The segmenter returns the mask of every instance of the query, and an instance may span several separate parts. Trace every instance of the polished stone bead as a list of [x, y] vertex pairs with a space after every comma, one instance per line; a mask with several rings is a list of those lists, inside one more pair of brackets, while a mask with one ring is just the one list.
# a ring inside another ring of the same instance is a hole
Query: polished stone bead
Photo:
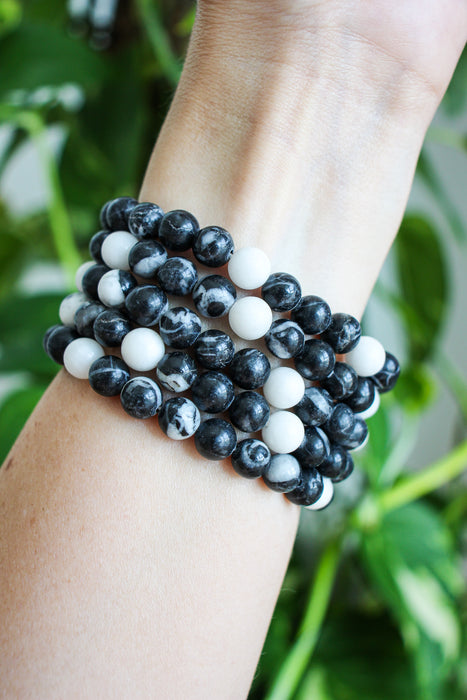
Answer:
[[59, 325], [55, 325], [47, 330], [44, 339], [44, 348], [50, 359], [59, 364], [63, 364], [63, 357], [65, 349], [71, 342], [79, 337], [79, 336], [75, 329], [68, 327]]
[[152, 379], [142, 376], [130, 379], [122, 388], [120, 398], [123, 409], [131, 416], [140, 419], [146, 419], [155, 416], [161, 408], [163, 399], [162, 393], [160, 387]]
[[262, 430], [262, 439], [272, 451], [282, 454], [294, 452], [302, 443], [305, 433], [304, 425], [296, 415], [288, 411], [280, 410], [271, 414], [268, 421]]
[[319, 387], [312, 386], [306, 388], [302, 400], [294, 407], [294, 411], [299, 417], [305, 425], [314, 426], [319, 426], [323, 424], [330, 418], [334, 405], [331, 397], [327, 391]]
[[158, 418], [160, 427], [169, 438], [176, 440], [182, 440], [190, 437], [194, 435], [200, 425], [200, 412], [194, 403], [190, 400], [184, 397], [177, 397], [166, 400], [160, 410]]
[[106, 214], [108, 207], [113, 200], [109, 200], [101, 207], [99, 215], [99, 221], [102, 228], [106, 228], [107, 226], [107, 221]]
[[333, 370], [329, 376], [321, 380], [321, 386], [326, 390], [327, 390], [334, 400], [340, 401], [348, 397], [354, 392], [357, 387], [358, 380], [358, 376], [354, 369], [345, 363], [341, 362], [336, 362]]
[[[47, 329], [44, 334], [42, 338], [42, 346], [47, 355], [47, 345], [50, 337], [53, 332], [60, 328], [61, 328], [65, 327], [60, 324], [55, 324]], [[76, 332], [75, 337], [77, 337], [77, 333]]]
[[132, 210], [128, 218], [128, 226], [131, 233], [139, 239], [155, 239], [158, 235], [160, 223], [164, 215], [163, 210], [156, 204], [148, 202], [143, 202], [136, 205]]
[[296, 505], [307, 506], [316, 503], [321, 496], [324, 489], [323, 478], [319, 471], [315, 467], [310, 469], [302, 469], [299, 482], [295, 488], [286, 494], [287, 499]]
[[125, 305], [126, 311], [130, 319], [140, 326], [151, 327], [157, 324], [160, 320], [163, 313], [167, 310], [168, 304], [168, 300], [166, 294], [160, 287], [153, 285], [139, 285], [132, 290], [125, 299]]
[[79, 335], [94, 339], [94, 333], [93, 326], [96, 319], [105, 309], [105, 306], [97, 302], [89, 301], [81, 305], [77, 310], [75, 314], [75, 325]]
[[376, 388], [371, 378], [365, 377], [357, 377], [357, 384], [353, 393], [345, 399], [345, 402], [354, 412], [359, 413], [368, 409], [372, 404], [375, 398]]
[[292, 311], [291, 316], [292, 320], [299, 324], [305, 333], [314, 335], [322, 333], [331, 324], [331, 311], [329, 305], [321, 297], [310, 295], [302, 298], [301, 302]]
[[225, 420], [217, 418], [211, 418], [201, 423], [195, 434], [195, 445], [198, 451], [203, 457], [213, 460], [220, 460], [230, 456], [233, 452], [236, 446], [237, 442], [236, 432], [230, 423]]
[[304, 506], [305, 510], [321, 510], [327, 507], [331, 502], [333, 498], [334, 494], [334, 488], [332, 480], [324, 476], [322, 478], [323, 484], [323, 488], [322, 492], [320, 496], [314, 503]]
[[228, 271], [231, 281], [241, 289], [249, 290], [256, 289], [265, 283], [270, 273], [271, 267], [270, 260], [264, 251], [255, 247], [249, 246], [240, 249], [234, 252], [228, 264]]
[[357, 344], [361, 336], [361, 329], [359, 321], [351, 315], [346, 313], [336, 313], [332, 315], [331, 322], [327, 329], [323, 332], [321, 338], [330, 344], [337, 354], [345, 354], [354, 348]]
[[60, 304], [59, 311], [59, 316], [63, 325], [71, 327], [75, 327], [75, 312], [83, 305], [91, 300], [82, 292], [74, 292], [65, 297]]
[[297, 279], [288, 273], [278, 272], [270, 275], [263, 286], [261, 292], [263, 298], [274, 311], [282, 312], [289, 311], [296, 307], [300, 303], [301, 297], [301, 286]]
[[157, 271], [167, 260], [167, 253], [162, 244], [154, 240], [142, 240], [135, 244], [131, 249], [129, 253], [128, 259], [130, 270], [136, 275], [145, 279], [151, 279], [155, 278]]
[[102, 264], [103, 262], [101, 251], [102, 245], [104, 240], [112, 233], [108, 230], [101, 230], [93, 235], [89, 243], [89, 252], [91, 256], [96, 263]]
[[310, 339], [305, 342], [303, 352], [294, 358], [295, 367], [300, 374], [305, 378], [311, 380], [321, 380], [330, 375], [334, 368], [335, 364], [335, 355], [333, 350], [330, 345], [321, 340], [315, 339]]
[[235, 353], [230, 366], [231, 378], [236, 385], [244, 389], [255, 389], [263, 386], [269, 376], [271, 369], [269, 361], [265, 354], [256, 349], [250, 348], [246, 348]]
[[323, 440], [323, 432], [312, 426], [306, 426], [303, 441], [293, 453], [302, 467], [309, 468], [318, 466], [326, 457], [329, 444], [325, 437]]
[[350, 407], [342, 402], [335, 405], [331, 415], [327, 422], [323, 425], [323, 429], [331, 440], [339, 444], [343, 444], [344, 441], [352, 436], [356, 420], [356, 416]]
[[178, 251], [184, 251], [189, 249], [192, 245], [199, 230], [199, 224], [195, 217], [190, 213], [184, 210], [174, 210], [166, 213], [163, 217], [160, 222], [158, 235], [160, 240], [169, 250]]
[[192, 385], [197, 376], [196, 366], [194, 360], [186, 353], [178, 351], [179, 352], [166, 353], [159, 362], [156, 371], [157, 376], [161, 384], [167, 389], [178, 393], [188, 390]]
[[103, 275], [111, 270], [105, 265], [96, 263], [86, 271], [82, 279], [82, 291], [89, 297], [98, 301], [98, 285]]
[[296, 405], [303, 398], [305, 389], [305, 383], [301, 375], [295, 370], [289, 367], [284, 366], [280, 366], [273, 369], [264, 385], [263, 390], [264, 396], [271, 405], [277, 408], [284, 409], [290, 408]]
[[69, 374], [79, 379], [87, 379], [91, 365], [97, 359], [104, 355], [104, 349], [94, 340], [89, 338], [80, 337], [71, 341], [67, 346], [63, 354], [63, 363]]
[[86, 273], [95, 265], [94, 261], [87, 261], [80, 265], [75, 274], [75, 281], [76, 287], [79, 292], [83, 292], [83, 279]]
[[114, 269], [107, 272], [100, 279], [97, 290], [99, 299], [102, 303], [111, 308], [122, 309], [125, 304], [125, 300], [128, 295], [137, 285], [137, 281], [133, 275], [127, 271]]
[[209, 413], [220, 413], [228, 409], [234, 398], [234, 386], [230, 379], [224, 374], [220, 372], [211, 370], [197, 376], [191, 387], [192, 399], [201, 411]]
[[195, 342], [199, 335], [202, 327], [200, 319], [191, 309], [181, 306], [170, 308], [163, 313], [160, 319], [159, 326], [159, 330], [162, 338], [165, 344], [175, 349], [184, 349], [189, 347]]
[[157, 269], [157, 278], [163, 290], [168, 294], [176, 296], [184, 296], [191, 293], [197, 281], [198, 277], [196, 269], [193, 263], [187, 259], [180, 257], [171, 257]]
[[106, 355], [95, 360], [90, 367], [88, 376], [91, 388], [97, 393], [103, 396], [114, 396], [119, 395], [123, 387], [130, 378], [130, 374], [128, 366], [118, 357], [110, 355]]
[[229, 232], [222, 228], [217, 226], [209, 226], [200, 230], [195, 239], [193, 245], [193, 251], [194, 255], [199, 262], [209, 267], [220, 267], [226, 264], [232, 256], [234, 249], [234, 245], [232, 237]]
[[343, 435], [335, 442], [350, 450], [356, 450], [362, 447], [367, 440], [368, 436], [368, 428], [365, 420], [360, 417], [356, 416], [352, 430]]
[[256, 392], [247, 390], [236, 395], [229, 409], [229, 416], [233, 424], [240, 430], [248, 433], [255, 432], [263, 428], [269, 419], [270, 411], [269, 405], [265, 398]]
[[378, 340], [370, 336], [361, 336], [358, 344], [346, 356], [346, 363], [353, 367], [359, 376], [371, 376], [376, 374], [381, 371], [385, 363], [386, 355], [384, 348]]
[[232, 306], [229, 312], [229, 323], [232, 330], [241, 338], [248, 340], [254, 340], [262, 337], [269, 331], [272, 321], [272, 311], [268, 304], [262, 299], [252, 296], [238, 299]]
[[120, 197], [108, 202], [105, 209], [105, 222], [109, 230], [113, 231], [124, 230], [128, 230], [128, 220], [131, 212], [138, 203], [136, 199], [129, 197]]
[[121, 343], [121, 353], [124, 360], [131, 368], [141, 372], [149, 371], [155, 368], [164, 355], [165, 347], [160, 335], [152, 329], [144, 327], [140, 327], [132, 330], [126, 334]]
[[129, 270], [130, 268], [128, 260], [129, 254], [133, 246], [136, 244], [137, 240], [133, 235], [125, 231], [116, 231], [109, 234], [104, 241], [101, 248], [101, 255], [104, 263], [111, 269]]
[[372, 417], [379, 409], [381, 401], [380, 395], [379, 391], [375, 391], [374, 400], [368, 408], [362, 411], [357, 414], [362, 419], [366, 420]]
[[334, 482], [339, 482], [347, 478], [352, 472], [354, 467], [352, 457], [344, 447], [340, 445], [331, 443], [330, 451], [326, 458], [318, 467], [319, 470], [322, 475], [329, 478]]
[[120, 346], [124, 337], [131, 331], [131, 324], [127, 317], [121, 313], [112, 309], [108, 309], [101, 312], [94, 321], [93, 330], [94, 338], [102, 345], [106, 347], [116, 347]]
[[233, 284], [226, 278], [220, 275], [208, 275], [197, 282], [193, 290], [193, 300], [198, 311], [202, 315], [209, 318], [215, 318], [225, 316], [236, 300], [236, 290]]
[[196, 360], [204, 367], [208, 369], [222, 369], [230, 365], [235, 353], [235, 347], [231, 338], [225, 332], [215, 329], [211, 329], [201, 333], [196, 340], [193, 347]]
[[393, 389], [400, 374], [400, 365], [396, 357], [387, 351], [383, 367], [379, 372], [371, 377], [377, 388], [380, 393], [385, 393]]
[[240, 475], [246, 478], [257, 478], [262, 476], [271, 459], [271, 454], [269, 449], [265, 443], [255, 438], [248, 438], [237, 443], [237, 446], [232, 454], [231, 459], [233, 469]]
[[303, 351], [305, 340], [305, 334], [298, 324], [287, 319], [278, 319], [273, 322], [265, 336], [265, 342], [270, 352], [277, 357], [283, 359], [289, 359], [298, 355]]
[[285, 493], [289, 492], [296, 488], [300, 481], [301, 471], [299, 463], [293, 455], [289, 454], [274, 454], [265, 468], [263, 472], [263, 480], [269, 488], [275, 491]]

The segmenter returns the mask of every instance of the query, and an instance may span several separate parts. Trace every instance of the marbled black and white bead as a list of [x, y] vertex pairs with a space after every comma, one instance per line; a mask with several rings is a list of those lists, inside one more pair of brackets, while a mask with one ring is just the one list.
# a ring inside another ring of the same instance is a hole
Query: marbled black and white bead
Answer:
[[349, 450], [356, 450], [365, 446], [368, 437], [368, 428], [365, 420], [358, 416], [356, 416], [352, 430], [346, 434], [341, 436], [336, 442]]
[[160, 318], [159, 329], [162, 338], [165, 344], [175, 349], [184, 349], [190, 347], [197, 339], [201, 331], [202, 326], [199, 318], [190, 308], [179, 306], [181, 307], [173, 307], [165, 311]]
[[196, 360], [204, 367], [208, 369], [222, 369], [226, 367], [231, 363], [235, 353], [235, 347], [231, 338], [225, 333], [217, 329], [211, 329], [201, 333], [196, 340], [193, 347]]
[[132, 210], [138, 205], [137, 200], [131, 197], [119, 197], [106, 203], [101, 211], [101, 225], [105, 223], [105, 227], [112, 231], [123, 230], [127, 230], [128, 226], [128, 220]]
[[203, 457], [213, 460], [220, 460], [229, 457], [233, 452], [237, 443], [236, 431], [228, 421], [218, 418], [211, 418], [201, 423], [195, 434], [195, 445], [198, 451]]
[[333, 370], [329, 376], [321, 380], [321, 386], [326, 390], [327, 390], [334, 400], [340, 401], [350, 396], [356, 390], [358, 381], [358, 376], [354, 369], [345, 363], [341, 362], [336, 362]]
[[344, 441], [352, 436], [356, 420], [356, 416], [350, 407], [343, 403], [337, 403], [334, 407], [330, 417], [326, 423], [322, 427], [330, 439], [337, 444], [343, 444]]
[[130, 379], [123, 387], [121, 391], [120, 398], [123, 409], [132, 417], [140, 419], [146, 419], [155, 416], [161, 408], [163, 399], [162, 393], [160, 387], [152, 379], [142, 376]]
[[93, 326], [96, 319], [105, 309], [105, 306], [95, 301], [87, 301], [78, 308], [75, 314], [74, 322], [79, 335], [94, 339], [94, 333]]
[[91, 388], [97, 393], [103, 396], [114, 396], [119, 395], [123, 388], [130, 378], [130, 374], [129, 369], [125, 362], [118, 357], [110, 355], [106, 355], [95, 360], [90, 367], [88, 377]]
[[99, 314], [96, 318], [93, 325], [93, 336], [100, 344], [106, 347], [116, 347], [120, 346], [124, 338], [131, 329], [131, 324], [127, 317], [121, 313], [112, 309], [106, 309]]
[[195, 217], [190, 213], [184, 210], [174, 210], [166, 213], [163, 217], [160, 222], [158, 235], [160, 240], [169, 250], [178, 251], [184, 251], [189, 249], [192, 245], [199, 230], [199, 224]]
[[132, 369], [141, 372], [149, 371], [155, 368], [163, 357], [165, 352], [165, 346], [159, 334], [150, 328], [140, 327], [132, 330], [126, 334], [121, 343], [121, 353], [124, 360]]
[[332, 480], [328, 478], [323, 476], [322, 479], [323, 485], [323, 489], [318, 499], [311, 504], [303, 507], [307, 510], [321, 510], [327, 507], [331, 502], [333, 498], [334, 494], [334, 488]]
[[109, 234], [102, 243], [101, 250], [101, 256], [105, 264], [111, 269], [130, 270], [128, 258], [132, 247], [136, 244], [137, 240], [134, 236], [126, 231], [116, 231]]
[[302, 443], [293, 453], [303, 468], [310, 468], [319, 466], [325, 458], [329, 449], [329, 442], [324, 433], [315, 427], [311, 426], [305, 426], [305, 434]]
[[305, 340], [305, 334], [298, 324], [288, 319], [278, 319], [273, 322], [265, 336], [265, 342], [270, 352], [277, 357], [281, 359], [289, 359], [298, 355], [303, 351]]
[[91, 365], [96, 360], [104, 355], [104, 349], [94, 340], [89, 338], [80, 337], [71, 341], [66, 347], [63, 354], [63, 363], [69, 374], [79, 379], [87, 379]]
[[94, 261], [90, 260], [92, 261], [87, 261], [81, 264], [78, 268], [75, 274], [75, 283], [76, 287], [79, 292], [83, 292], [83, 279], [85, 275], [90, 269], [94, 267]]
[[82, 290], [86, 295], [88, 297], [97, 300], [99, 299], [98, 292], [98, 285], [101, 279], [110, 269], [105, 264], [95, 264], [88, 268], [83, 277], [81, 282]]
[[321, 380], [330, 375], [334, 368], [335, 364], [335, 355], [333, 350], [330, 345], [321, 340], [315, 339], [310, 339], [305, 342], [303, 352], [294, 358], [294, 363], [297, 370], [304, 378], [311, 380]]
[[296, 488], [300, 481], [301, 473], [300, 465], [297, 459], [291, 454], [274, 454], [265, 468], [263, 472], [263, 479], [267, 486], [271, 489], [278, 492], [285, 493], [289, 492]]
[[235, 427], [244, 432], [250, 433], [255, 432], [263, 428], [269, 419], [270, 413], [270, 409], [268, 403], [265, 398], [256, 392], [247, 390], [236, 395], [231, 404], [229, 410], [229, 416]]
[[289, 311], [296, 307], [300, 303], [301, 297], [301, 288], [300, 284], [296, 278], [288, 273], [278, 272], [270, 275], [264, 284], [261, 291], [262, 297], [274, 311], [282, 312]]
[[99, 280], [97, 291], [99, 300], [106, 306], [117, 309], [122, 309], [125, 304], [125, 300], [128, 295], [137, 285], [137, 280], [129, 271], [113, 269], [105, 273]]
[[299, 482], [295, 488], [287, 493], [286, 494], [287, 499], [294, 503], [305, 507], [316, 503], [323, 493], [324, 484], [323, 483], [323, 478], [317, 468], [312, 468], [310, 469], [302, 469]]
[[163, 210], [156, 204], [147, 202], [143, 202], [136, 205], [132, 210], [128, 218], [128, 227], [130, 232], [140, 240], [155, 239], [158, 235], [160, 223], [164, 215]]
[[327, 391], [319, 387], [312, 386], [306, 388], [302, 400], [294, 407], [294, 411], [299, 417], [305, 425], [312, 426], [319, 426], [323, 424], [330, 418], [334, 405], [331, 397]]
[[191, 293], [197, 281], [198, 277], [196, 269], [193, 263], [187, 259], [180, 257], [171, 257], [157, 269], [157, 277], [160, 285], [166, 293], [176, 296], [184, 296]]
[[154, 279], [158, 270], [167, 260], [167, 252], [160, 242], [148, 239], [140, 241], [133, 246], [129, 253], [128, 260], [130, 270], [136, 275], [145, 279]]
[[93, 260], [97, 263], [102, 264], [103, 262], [101, 251], [102, 246], [103, 242], [111, 232], [108, 230], [101, 230], [94, 234], [90, 240], [89, 245], [89, 252]]
[[270, 451], [266, 444], [260, 440], [253, 438], [248, 438], [237, 443], [237, 445], [231, 457], [233, 469], [241, 476], [251, 479], [261, 477], [265, 469], [269, 464], [271, 457]]
[[393, 389], [400, 374], [400, 365], [395, 356], [388, 352], [386, 352], [385, 360], [382, 368], [378, 373], [371, 377], [377, 388], [380, 393], [385, 393]]
[[125, 299], [125, 308], [130, 319], [140, 326], [151, 327], [157, 324], [168, 307], [168, 300], [164, 291], [159, 287], [155, 285], [139, 285], [132, 290]]
[[197, 282], [193, 290], [193, 300], [198, 311], [202, 315], [209, 318], [215, 318], [225, 316], [229, 311], [236, 299], [236, 290], [234, 285], [226, 278], [220, 275], [208, 275]]
[[322, 475], [329, 478], [334, 482], [339, 482], [344, 480], [352, 473], [354, 466], [352, 457], [344, 447], [340, 445], [331, 443], [330, 451], [325, 459], [318, 467], [318, 469]]
[[331, 311], [329, 305], [320, 297], [314, 295], [310, 295], [302, 298], [301, 302], [292, 311], [291, 316], [292, 320], [299, 324], [305, 333], [314, 335], [319, 334], [326, 330], [331, 322]]
[[344, 354], [350, 351], [357, 345], [361, 335], [361, 329], [359, 321], [356, 318], [349, 314], [339, 312], [332, 315], [331, 322], [327, 329], [323, 332], [321, 338], [331, 345], [337, 354]]
[[160, 410], [158, 418], [160, 427], [169, 438], [176, 440], [182, 440], [190, 437], [195, 434], [200, 425], [201, 418], [199, 410], [192, 401], [184, 397], [177, 397], [168, 399]]
[[71, 342], [79, 337], [79, 336], [75, 329], [66, 326], [56, 325], [48, 329], [44, 337], [43, 345], [46, 353], [50, 359], [59, 364], [63, 365], [63, 357], [65, 349]]
[[59, 318], [63, 325], [71, 327], [75, 327], [75, 313], [82, 305], [90, 301], [84, 292], [75, 292], [67, 295], [62, 301], [59, 308]]
[[372, 405], [375, 398], [376, 388], [372, 378], [366, 377], [357, 377], [357, 384], [353, 393], [345, 399], [345, 402], [356, 414], [367, 410]]
[[265, 354], [256, 349], [250, 348], [246, 348], [235, 353], [230, 366], [231, 377], [234, 383], [241, 388], [246, 389], [256, 389], [264, 385], [270, 374], [271, 368], [269, 361]]
[[211, 370], [199, 375], [194, 381], [191, 387], [192, 400], [198, 407], [202, 411], [213, 414], [223, 412], [229, 408], [234, 398], [234, 386], [230, 379], [224, 374], [220, 372]]
[[162, 386], [171, 391], [176, 392], [182, 392], [188, 390], [192, 385], [197, 375], [196, 365], [193, 359], [186, 353], [177, 351], [172, 353], [166, 353], [158, 363], [156, 371], [157, 376]]
[[232, 237], [229, 232], [222, 228], [217, 226], [209, 226], [200, 230], [195, 239], [193, 245], [193, 253], [197, 260], [204, 265], [210, 267], [220, 267], [226, 264], [232, 256], [234, 249], [234, 245]]

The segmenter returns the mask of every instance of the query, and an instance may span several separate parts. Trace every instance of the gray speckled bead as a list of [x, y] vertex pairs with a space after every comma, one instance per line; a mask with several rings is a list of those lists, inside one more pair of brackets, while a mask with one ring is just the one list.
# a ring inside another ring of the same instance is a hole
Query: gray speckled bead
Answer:
[[274, 454], [263, 473], [263, 479], [268, 487], [275, 491], [285, 493], [295, 488], [300, 481], [301, 471], [300, 465], [297, 459], [292, 454]]
[[167, 389], [178, 393], [188, 390], [193, 383], [197, 375], [196, 366], [194, 361], [187, 353], [181, 352], [166, 353], [159, 362], [156, 371], [157, 376], [161, 384]]
[[269, 404], [263, 396], [254, 391], [245, 391], [237, 394], [230, 407], [229, 412], [229, 416], [232, 422], [238, 429], [248, 433], [255, 432], [263, 428], [268, 420], [270, 413]]
[[167, 260], [167, 253], [164, 247], [158, 241], [150, 240], [144, 240], [137, 243], [131, 248], [128, 259], [129, 267], [134, 274], [145, 279], [153, 279], [156, 275], [157, 271]]
[[236, 299], [236, 290], [234, 285], [226, 278], [220, 275], [208, 275], [197, 282], [193, 290], [193, 300], [199, 313], [204, 316], [210, 318], [214, 318], [221, 317], [226, 315]]
[[196, 360], [204, 367], [208, 369], [222, 369], [230, 365], [235, 353], [235, 347], [231, 338], [225, 333], [217, 329], [210, 329], [200, 334], [195, 342], [193, 347]]
[[283, 359], [289, 359], [301, 353], [304, 347], [305, 339], [305, 334], [298, 324], [288, 319], [278, 319], [272, 323], [268, 332], [265, 336], [265, 342], [270, 352], [277, 357]]
[[266, 444], [260, 440], [253, 438], [248, 438], [238, 443], [231, 457], [232, 466], [237, 473], [246, 478], [257, 478], [263, 475], [265, 469], [269, 464], [271, 457], [270, 451]]
[[180, 440], [188, 438], [195, 434], [200, 424], [200, 414], [198, 409], [192, 401], [184, 397], [176, 397], [167, 400], [163, 405], [160, 411], [158, 419], [160, 427], [169, 438], [176, 440]]
[[190, 260], [180, 257], [171, 257], [157, 270], [157, 275], [161, 288], [168, 294], [179, 296], [184, 296], [191, 293], [197, 281], [198, 277], [196, 269], [194, 265]]
[[197, 315], [190, 309], [182, 306], [171, 308], [164, 312], [160, 319], [159, 328], [160, 334], [165, 344], [176, 349], [184, 349], [189, 347], [195, 342], [201, 331], [201, 322]]
[[301, 287], [297, 279], [288, 273], [278, 272], [270, 275], [263, 286], [261, 293], [263, 298], [274, 311], [282, 312], [291, 310], [298, 305], [301, 299]]
[[271, 368], [269, 361], [265, 354], [256, 349], [250, 348], [246, 348], [239, 351], [235, 354], [230, 367], [232, 379], [236, 385], [244, 389], [255, 389], [264, 385], [270, 374]]

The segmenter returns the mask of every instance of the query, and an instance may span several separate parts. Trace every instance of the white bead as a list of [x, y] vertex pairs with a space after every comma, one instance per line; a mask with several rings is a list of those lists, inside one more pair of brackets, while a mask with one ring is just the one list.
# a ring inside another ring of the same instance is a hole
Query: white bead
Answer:
[[305, 390], [305, 382], [301, 375], [295, 370], [288, 367], [284, 366], [273, 369], [263, 387], [263, 392], [266, 399], [271, 405], [277, 408], [284, 409], [290, 408], [294, 406], [303, 398]]
[[287, 411], [280, 410], [272, 414], [262, 431], [262, 439], [272, 451], [283, 454], [292, 452], [298, 448], [303, 440], [305, 432], [303, 423], [296, 415]]
[[323, 482], [323, 490], [319, 498], [312, 504], [304, 507], [305, 509], [310, 510], [319, 510], [327, 506], [331, 501], [333, 497], [334, 491], [333, 483], [331, 479], [323, 476], [322, 478]]
[[159, 334], [148, 328], [141, 327], [132, 330], [125, 336], [121, 344], [121, 354], [124, 361], [133, 369], [140, 371], [148, 371], [155, 368], [165, 353], [165, 346]]
[[76, 272], [75, 277], [75, 282], [77, 289], [81, 292], [83, 292], [82, 282], [85, 272], [96, 264], [94, 261], [89, 261], [84, 263], [80, 266]]
[[373, 416], [378, 410], [380, 406], [381, 400], [379, 392], [376, 389], [374, 399], [371, 405], [365, 410], [356, 414], [359, 417], [365, 420]]
[[130, 233], [123, 231], [116, 231], [107, 236], [102, 243], [101, 252], [101, 256], [105, 264], [112, 269], [118, 269], [129, 270], [128, 256], [131, 249], [137, 242], [137, 239]]
[[123, 292], [120, 280], [120, 271], [116, 269], [112, 269], [104, 274], [99, 281], [97, 289], [98, 296], [100, 301], [107, 306], [117, 308], [123, 305], [125, 301], [125, 296]]
[[242, 289], [251, 290], [262, 286], [270, 275], [271, 265], [269, 258], [262, 250], [255, 247], [245, 247], [237, 250], [231, 257], [228, 264], [228, 273], [233, 283]]
[[385, 363], [386, 355], [384, 348], [378, 340], [370, 336], [361, 336], [357, 346], [346, 355], [345, 361], [354, 368], [358, 375], [364, 377], [373, 375], [379, 372]]
[[66, 296], [62, 301], [59, 308], [59, 316], [63, 325], [71, 327], [74, 327], [74, 316], [79, 307], [89, 300], [86, 294], [82, 292], [75, 292]]
[[361, 444], [354, 448], [351, 448], [349, 451], [353, 452], [351, 453], [357, 452], [364, 449], [367, 445], [369, 441], [369, 432], [368, 432], [364, 440]]
[[264, 336], [270, 328], [272, 321], [272, 312], [270, 307], [263, 299], [256, 297], [243, 297], [235, 302], [230, 309], [229, 314], [229, 323], [232, 331], [245, 340], [253, 340], [258, 339]]
[[66, 347], [63, 358], [65, 369], [73, 376], [79, 379], [87, 379], [90, 367], [95, 360], [105, 355], [105, 353], [101, 345], [94, 340], [89, 338], [82, 337], [74, 340]]

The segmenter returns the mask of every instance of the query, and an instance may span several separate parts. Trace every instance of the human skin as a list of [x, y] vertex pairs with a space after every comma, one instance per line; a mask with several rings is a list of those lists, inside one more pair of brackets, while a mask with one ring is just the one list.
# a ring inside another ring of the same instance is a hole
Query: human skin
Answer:
[[[209, 462], [198, 457], [191, 442], [175, 443], [162, 436], [155, 421], [134, 421], [123, 413], [117, 399], [104, 399], [62, 370], [54, 380], [27, 423], [0, 471], [0, 698], [244, 698], [248, 693], [293, 546], [300, 509], [259, 482], [238, 478], [227, 462]], [[139, 199], [158, 202], [164, 209], [185, 208], [194, 213], [202, 225], [220, 224], [232, 232], [237, 246], [256, 244], [270, 255], [274, 269], [297, 274], [306, 293], [319, 293], [336, 309], [360, 315], [402, 218], [423, 137], [450, 78], [467, 36], [467, 5], [459, 0], [376, 0], [315, 2], [224, 0], [198, 2], [198, 14], [181, 82], [147, 168]]]

